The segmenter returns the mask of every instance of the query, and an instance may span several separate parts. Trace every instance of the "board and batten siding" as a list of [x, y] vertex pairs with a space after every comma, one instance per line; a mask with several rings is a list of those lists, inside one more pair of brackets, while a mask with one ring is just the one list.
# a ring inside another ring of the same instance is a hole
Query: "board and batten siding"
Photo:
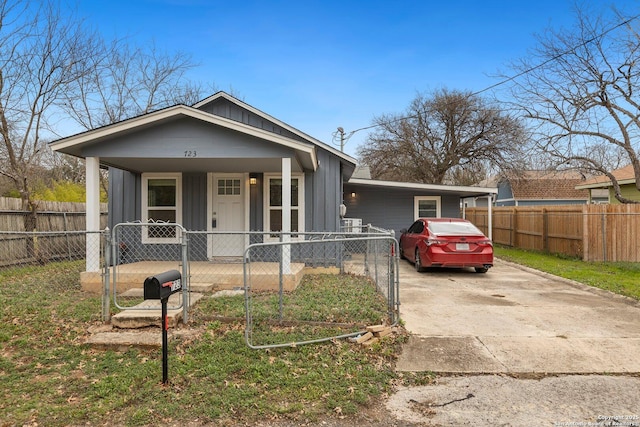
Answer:
[[340, 161], [337, 157], [323, 150], [318, 150], [318, 160], [320, 165], [315, 173], [308, 172], [305, 176], [305, 225], [306, 231], [316, 231], [320, 232], [329, 231], [339, 231], [340, 224], [339, 213], [339, 206], [342, 202], [341, 176], [342, 172]]
[[301, 142], [308, 143], [308, 141], [296, 134], [274, 123], [223, 98], [219, 98], [199, 108], [203, 111], [232, 120], [254, 127]]
[[141, 219], [141, 175], [115, 168], [109, 168], [109, 192], [108, 205], [109, 217], [108, 224], [111, 231], [116, 224], [121, 223], [135, 221]]

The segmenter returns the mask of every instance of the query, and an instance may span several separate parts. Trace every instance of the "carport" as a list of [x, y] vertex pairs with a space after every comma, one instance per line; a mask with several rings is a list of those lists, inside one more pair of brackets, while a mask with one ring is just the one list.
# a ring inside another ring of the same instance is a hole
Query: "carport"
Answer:
[[491, 211], [492, 199], [497, 193], [497, 188], [468, 186], [438, 185], [376, 180], [352, 177], [344, 186], [344, 204], [346, 208], [346, 223], [351, 225], [355, 221], [362, 224], [371, 224], [389, 230], [395, 230], [396, 238], [400, 238], [400, 230], [409, 227], [418, 217], [464, 217], [464, 209], [468, 206], [479, 206], [488, 207], [487, 224], [475, 224], [482, 229], [486, 228], [487, 236], [491, 239]]

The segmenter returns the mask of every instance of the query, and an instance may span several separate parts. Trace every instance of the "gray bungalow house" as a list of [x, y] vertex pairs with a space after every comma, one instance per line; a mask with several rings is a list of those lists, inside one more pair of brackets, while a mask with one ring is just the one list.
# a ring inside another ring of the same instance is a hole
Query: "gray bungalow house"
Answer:
[[[86, 159], [87, 193], [87, 231], [99, 230], [99, 167], [109, 167], [109, 226], [130, 221], [160, 221], [181, 223], [185, 229], [197, 231], [338, 231], [340, 227], [340, 206], [342, 202], [342, 184], [349, 179], [355, 167], [356, 160], [325, 144], [223, 92], [219, 92], [192, 106], [178, 105], [65, 138], [51, 143], [52, 150]], [[99, 244], [89, 238], [87, 244], [87, 271], [99, 271]], [[157, 236], [148, 231], [141, 238], [144, 244], [175, 243], [175, 236]], [[204, 253], [202, 257], [241, 255], [243, 249], [241, 241], [237, 246], [224, 245], [224, 253]], [[215, 245], [205, 245], [212, 251]]]
[[[490, 197], [496, 190], [487, 188], [436, 186], [420, 184], [386, 182], [352, 177], [356, 166], [355, 159], [224, 92], [219, 92], [191, 106], [177, 105], [52, 142], [52, 150], [86, 159], [87, 213], [87, 232], [99, 231], [99, 169], [109, 168], [109, 228], [121, 223], [159, 221], [181, 224], [186, 230], [208, 232], [236, 232], [259, 231], [266, 237], [282, 232], [331, 232], [340, 231], [344, 215], [384, 228], [398, 230], [409, 225], [419, 216], [460, 216], [461, 197]], [[247, 240], [231, 240], [223, 246], [203, 244], [197, 256], [201, 261], [221, 256], [241, 256]], [[100, 252], [99, 235], [90, 233], [87, 238], [87, 272], [100, 272]], [[177, 243], [177, 234], [156, 235], [151, 227], [143, 227], [138, 241], [143, 246]]]

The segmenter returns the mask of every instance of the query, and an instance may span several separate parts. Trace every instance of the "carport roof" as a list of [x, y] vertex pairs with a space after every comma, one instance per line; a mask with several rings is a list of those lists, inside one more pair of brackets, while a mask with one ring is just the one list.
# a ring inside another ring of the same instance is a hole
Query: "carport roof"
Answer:
[[468, 186], [461, 186], [430, 184], [413, 183], [364, 179], [353, 178], [348, 181], [348, 185], [384, 188], [411, 189], [412, 190], [423, 190], [435, 193], [442, 194], [456, 195], [460, 197], [477, 197], [497, 194], [497, 188]]

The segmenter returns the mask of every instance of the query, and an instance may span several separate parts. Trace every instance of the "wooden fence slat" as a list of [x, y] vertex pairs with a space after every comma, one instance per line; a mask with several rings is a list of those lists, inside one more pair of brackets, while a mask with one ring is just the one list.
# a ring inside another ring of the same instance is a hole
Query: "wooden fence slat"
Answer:
[[[501, 207], [492, 207], [493, 223], [493, 239], [495, 243], [525, 249], [545, 251], [579, 257], [587, 261], [617, 261], [640, 262], [640, 253], [638, 246], [640, 235], [640, 205], [630, 204], [628, 205], [564, 205]], [[487, 208], [465, 208], [466, 218], [478, 226], [483, 232], [488, 233], [487, 225]]]

